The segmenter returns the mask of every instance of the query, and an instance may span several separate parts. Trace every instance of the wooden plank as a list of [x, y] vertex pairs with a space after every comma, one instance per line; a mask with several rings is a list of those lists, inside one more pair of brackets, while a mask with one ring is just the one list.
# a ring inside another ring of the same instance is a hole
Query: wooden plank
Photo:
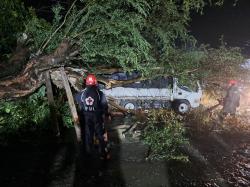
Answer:
[[51, 82], [50, 75], [49, 71], [46, 71], [45, 76], [46, 85], [47, 93], [48, 100], [51, 105], [54, 105], [55, 104], [53, 94], [52, 86]]
[[64, 67], [61, 67], [60, 70], [63, 82], [63, 83], [66, 93], [70, 108], [72, 117], [73, 119], [75, 130], [78, 143], [79, 142], [81, 142], [81, 132], [79, 119], [76, 108], [74, 101], [74, 100], [70, 87], [68, 79], [66, 74], [64, 70]]
[[60, 136], [59, 123], [58, 125], [57, 113], [54, 99], [52, 87], [50, 75], [49, 71], [48, 70], [45, 74], [45, 78], [46, 88], [47, 95], [50, 109], [51, 119], [54, 125], [54, 129], [56, 134], [56, 136]]

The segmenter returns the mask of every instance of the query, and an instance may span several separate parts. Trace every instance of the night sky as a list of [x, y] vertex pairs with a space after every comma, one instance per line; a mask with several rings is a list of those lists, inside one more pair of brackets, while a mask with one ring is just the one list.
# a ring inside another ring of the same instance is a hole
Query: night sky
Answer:
[[250, 0], [239, 0], [235, 7], [233, 5], [233, 0], [225, 0], [225, 5], [221, 7], [208, 7], [204, 9], [204, 14], [202, 15], [194, 14], [192, 18], [192, 22], [190, 24], [190, 30], [193, 35], [198, 39], [199, 43], [209, 43], [212, 47], [216, 47], [220, 44], [219, 40], [223, 34], [224, 38], [224, 42], [231, 46], [237, 46], [243, 48], [243, 52], [249, 56], [250, 56]]

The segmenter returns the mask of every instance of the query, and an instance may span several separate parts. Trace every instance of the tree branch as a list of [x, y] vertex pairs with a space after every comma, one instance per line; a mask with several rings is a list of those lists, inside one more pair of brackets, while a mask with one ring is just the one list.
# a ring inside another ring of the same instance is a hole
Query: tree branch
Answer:
[[51, 35], [42, 47], [37, 51], [36, 55], [40, 55], [48, 44], [53, 37], [62, 27], [65, 23], [68, 16], [71, 10], [75, 4], [77, 0], [75, 0], [72, 4], [68, 11], [67, 12], [62, 23], [61, 24]]
[[45, 83], [44, 76], [45, 72], [44, 69], [48, 70], [49, 69], [54, 69], [56, 65], [57, 66], [61, 67], [60, 66], [64, 65], [64, 63], [67, 57], [67, 55], [70, 50], [70, 45], [67, 41], [63, 41], [58, 47], [55, 51], [54, 53], [29, 60], [25, 67], [17, 76], [13, 77], [6, 78], [2, 80], [0, 80], [0, 100], [3, 99], [11, 99], [25, 96], [30, 94], [40, 87], [42, 85]]

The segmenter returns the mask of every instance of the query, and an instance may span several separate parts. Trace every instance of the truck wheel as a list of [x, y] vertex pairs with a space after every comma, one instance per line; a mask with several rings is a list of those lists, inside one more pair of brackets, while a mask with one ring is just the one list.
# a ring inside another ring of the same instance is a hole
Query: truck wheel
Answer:
[[186, 100], [178, 100], [174, 102], [174, 108], [176, 112], [181, 114], [185, 114], [189, 112], [191, 108], [190, 103]]
[[127, 109], [132, 110], [136, 109], [136, 105], [132, 102], [128, 102], [124, 104], [124, 108]]

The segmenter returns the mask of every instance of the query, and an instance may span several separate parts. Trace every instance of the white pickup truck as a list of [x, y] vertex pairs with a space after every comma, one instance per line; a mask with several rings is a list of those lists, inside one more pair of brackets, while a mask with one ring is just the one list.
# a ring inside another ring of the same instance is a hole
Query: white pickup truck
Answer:
[[197, 87], [198, 85], [197, 91], [193, 91], [185, 86], [179, 86], [177, 78], [169, 77], [165, 77], [161, 76], [154, 79], [137, 82], [120, 87], [116, 87], [109, 89], [101, 89], [107, 96], [114, 98], [119, 105], [127, 109], [131, 109], [131, 110], [140, 108], [144, 109], [159, 108], [173, 108], [179, 113], [183, 114], [189, 112], [191, 108], [195, 108], [199, 106], [202, 94], [201, 85], [197, 81]]

